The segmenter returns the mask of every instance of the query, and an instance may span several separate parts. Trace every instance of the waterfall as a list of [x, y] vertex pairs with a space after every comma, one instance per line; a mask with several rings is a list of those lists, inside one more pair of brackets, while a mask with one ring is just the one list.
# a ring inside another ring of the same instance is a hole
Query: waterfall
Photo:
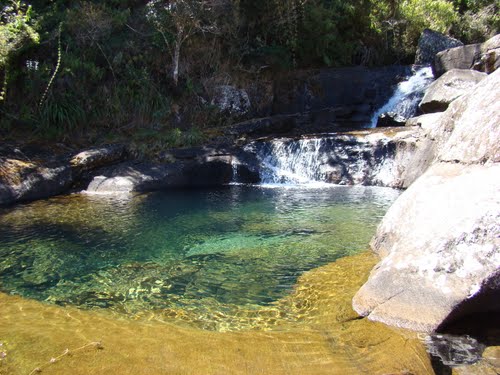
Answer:
[[[260, 176], [262, 184], [279, 184], [302, 185], [318, 184], [327, 182], [341, 184], [378, 184], [382, 186], [390, 186], [396, 184], [397, 174], [391, 166], [392, 156], [390, 146], [377, 135], [365, 130], [366, 135], [332, 134], [316, 138], [290, 139], [278, 139], [255, 142], [246, 146], [245, 150], [257, 157], [260, 167]], [[375, 127], [380, 114], [387, 112], [394, 112], [400, 116], [407, 118], [411, 117], [416, 113], [419, 103], [427, 88], [433, 80], [432, 70], [429, 66], [416, 70], [414, 75], [399, 84], [394, 94], [387, 103], [374, 113], [370, 126]]]
[[406, 119], [410, 118], [416, 114], [418, 107], [418, 105], [423, 97], [425, 91], [434, 79], [431, 67], [424, 67], [415, 71], [414, 75], [413, 75], [406, 80], [399, 83], [393, 95], [386, 104], [385, 104], [374, 113], [369, 127], [373, 128], [376, 127], [379, 116], [384, 113], [392, 112]]
[[257, 152], [261, 165], [260, 176], [263, 184], [303, 184], [324, 181], [324, 173], [322, 170], [320, 160], [322, 158], [321, 147], [323, 142], [323, 138], [314, 138], [297, 140], [289, 139], [280, 139], [262, 143]]

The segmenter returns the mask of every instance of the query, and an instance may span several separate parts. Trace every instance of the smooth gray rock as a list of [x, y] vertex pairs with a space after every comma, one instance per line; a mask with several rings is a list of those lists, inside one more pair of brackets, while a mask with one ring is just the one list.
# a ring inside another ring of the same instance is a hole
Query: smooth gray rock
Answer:
[[437, 53], [433, 65], [433, 72], [436, 78], [444, 74], [444, 73], [453, 69], [472, 69], [487, 73], [491, 73], [500, 67], [500, 33], [484, 43], [480, 43], [453, 48]]
[[[499, 240], [500, 232], [500, 166], [473, 165], [465, 167], [459, 164], [440, 163], [433, 166], [406, 191], [388, 211], [371, 244], [372, 248], [384, 258], [375, 268], [368, 281], [354, 297], [353, 306], [357, 312], [374, 320], [399, 327], [428, 332], [433, 331], [463, 302], [479, 295], [483, 284], [493, 277], [500, 264]], [[479, 307], [487, 311], [488, 305]]]
[[213, 156], [203, 161], [180, 161], [166, 164], [162, 163], [125, 163], [104, 170], [92, 180], [86, 190], [87, 193], [100, 193], [107, 194], [154, 191], [175, 188], [218, 186], [224, 185], [231, 182], [235, 173], [231, 157], [217, 157]]
[[496, 163], [500, 161], [500, 70], [488, 76], [475, 86], [471, 92], [454, 101], [443, 115], [441, 119], [440, 126], [436, 127], [433, 136], [437, 138], [441, 146], [438, 160], [443, 162], [468, 164], [475, 163]]
[[121, 160], [125, 157], [125, 148], [119, 144], [83, 151], [74, 156], [59, 156], [49, 158], [42, 162], [38, 161], [32, 163], [20, 150], [13, 156], [25, 158], [24, 160], [9, 158], [0, 158], [0, 206], [46, 198], [65, 193], [73, 187], [85, 173], [103, 165], [108, 165]]
[[487, 74], [471, 70], [466, 70], [454, 69], [447, 72], [442, 76], [431, 84], [427, 90], [419, 106], [424, 113], [442, 112], [447, 109], [449, 104], [456, 99], [469, 91], [479, 82], [487, 76]]
[[464, 317], [484, 313], [500, 314], [500, 166], [499, 162], [500, 126], [500, 70], [480, 82], [470, 92], [453, 102], [440, 118], [439, 123], [428, 130], [426, 138], [432, 146], [426, 155], [433, 165], [395, 202], [382, 221], [371, 243], [371, 248], [383, 258], [372, 272], [367, 282], [354, 297], [353, 306], [357, 312], [374, 320], [397, 326], [420, 331], [432, 331], [457, 321]]
[[430, 64], [434, 62], [435, 55], [439, 52], [454, 47], [463, 46], [462, 42], [456, 39], [447, 36], [435, 31], [429, 29], [425, 29], [422, 33], [419, 40], [415, 60], [415, 64], [419, 65]]

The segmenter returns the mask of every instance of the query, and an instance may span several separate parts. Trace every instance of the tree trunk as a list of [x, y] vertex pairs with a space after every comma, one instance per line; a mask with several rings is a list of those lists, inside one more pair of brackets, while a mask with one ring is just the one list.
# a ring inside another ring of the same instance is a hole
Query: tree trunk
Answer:
[[179, 68], [180, 53], [181, 45], [181, 41], [179, 37], [175, 42], [174, 49], [173, 61], [172, 74], [172, 78], [175, 86], [179, 85], [178, 84]]

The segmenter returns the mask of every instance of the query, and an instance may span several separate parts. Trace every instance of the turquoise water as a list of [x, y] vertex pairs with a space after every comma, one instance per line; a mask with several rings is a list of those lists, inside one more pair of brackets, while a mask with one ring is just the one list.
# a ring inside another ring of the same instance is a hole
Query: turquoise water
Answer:
[[307, 188], [239, 186], [230, 186], [221, 189], [159, 192], [143, 195], [112, 197], [79, 194], [36, 202], [0, 211], [0, 289], [5, 292], [60, 305], [74, 305], [84, 308], [106, 308], [129, 314], [162, 309], [185, 309], [201, 311], [210, 305], [220, 310], [230, 306], [257, 306], [268, 305], [289, 293], [298, 277], [305, 271], [366, 249], [378, 223], [399, 192], [391, 189], [366, 187], [335, 187]]

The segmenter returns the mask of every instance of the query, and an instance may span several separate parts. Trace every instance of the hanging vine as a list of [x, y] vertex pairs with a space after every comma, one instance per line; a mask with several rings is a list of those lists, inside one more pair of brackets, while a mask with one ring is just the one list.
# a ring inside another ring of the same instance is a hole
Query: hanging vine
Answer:
[[56, 66], [54, 71], [45, 90], [39, 103], [39, 107], [40, 109], [46, 100], [51, 87], [52, 87], [54, 80], [60, 69], [62, 58], [62, 46], [61, 42], [62, 26], [62, 21], [59, 25], [58, 32], [58, 57]]
[[9, 73], [9, 66], [7, 62], [4, 67], [4, 77], [0, 93], [0, 102], [5, 101], [7, 94], [8, 81]]

